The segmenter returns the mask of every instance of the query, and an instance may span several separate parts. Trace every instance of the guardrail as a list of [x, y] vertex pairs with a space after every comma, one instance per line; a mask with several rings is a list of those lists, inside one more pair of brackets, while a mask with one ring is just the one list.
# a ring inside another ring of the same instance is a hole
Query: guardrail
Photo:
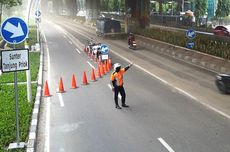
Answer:
[[217, 73], [230, 73], [230, 60], [226, 60], [222, 58], [217, 57], [203, 53], [193, 50], [177, 46], [167, 43], [152, 39], [148, 38], [138, 35], [136, 35], [136, 39], [139, 46], [147, 48], [153, 50], [158, 51], [158, 52], [171, 57], [179, 59], [192, 64], [209, 70], [210, 71]]

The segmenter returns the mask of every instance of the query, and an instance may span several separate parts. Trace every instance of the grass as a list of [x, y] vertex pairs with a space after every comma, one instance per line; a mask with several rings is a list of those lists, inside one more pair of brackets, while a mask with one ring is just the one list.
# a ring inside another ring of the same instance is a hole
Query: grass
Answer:
[[[14, 86], [10, 85], [4, 85], [0, 86], [0, 121], [0, 152], [6, 151], [6, 149], [9, 145], [11, 143], [16, 141], [16, 126], [15, 105], [14, 90]], [[33, 102], [27, 103], [26, 85], [18, 85], [18, 90], [19, 114], [20, 134], [20, 141], [26, 142], [28, 136], [30, 117], [31, 112], [32, 114]], [[33, 99], [35, 99], [36, 89], [36, 85], [32, 85], [32, 93]]]
[[[40, 61], [39, 57], [40, 53], [36, 52], [31, 52], [29, 53], [30, 67], [31, 77], [31, 81], [36, 81], [37, 77], [37, 75], [39, 68]], [[0, 78], [0, 83], [13, 83], [14, 81], [14, 73], [4, 73]], [[26, 72], [24, 71], [20, 71], [22, 72], [18, 72], [17, 76], [18, 80], [18, 82], [26, 82]]]

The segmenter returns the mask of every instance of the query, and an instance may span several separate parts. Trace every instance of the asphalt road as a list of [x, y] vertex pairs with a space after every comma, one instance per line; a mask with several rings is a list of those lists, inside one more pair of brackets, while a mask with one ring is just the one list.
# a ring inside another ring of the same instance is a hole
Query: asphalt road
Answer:
[[[78, 28], [73, 26], [71, 30], [63, 18], [63, 20], [44, 22], [42, 28], [46, 36], [48, 49], [45, 53], [45, 76], [44, 80], [49, 80], [50, 90], [52, 96], [48, 98], [43, 98], [39, 126], [37, 151], [41, 152], [45, 151], [50, 152], [116, 152], [120, 151], [125, 152], [148, 152], [152, 151], [161, 152], [230, 152], [230, 120], [206, 108], [187, 96], [166, 85], [142, 70], [134, 66], [126, 73], [124, 78], [127, 97], [127, 103], [131, 108], [115, 109], [113, 98], [113, 93], [108, 86], [110, 73], [94, 82], [90, 81], [91, 68], [90, 64], [97, 68], [97, 64], [90, 60], [83, 51], [83, 46], [91, 35], [82, 31], [83, 26]], [[114, 54], [110, 54], [112, 61], [121, 63], [124, 66], [128, 64], [125, 60]], [[60, 77], [63, 78], [65, 93], [61, 94], [56, 92]], [[76, 75], [79, 88], [75, 90], [71, 88], [71, 78], [73, 73]], [[89, 85], [85, 86], [81, 85], [83, 72], [86, 71], [88, 77]], [[117, 48], [121, 42], [112, 42], [108, 44], [113, 48]], [[88, 27], [87, 31], [92, 31]], [[195, 68], [194, 71], [189, 71], [196, 73]]]

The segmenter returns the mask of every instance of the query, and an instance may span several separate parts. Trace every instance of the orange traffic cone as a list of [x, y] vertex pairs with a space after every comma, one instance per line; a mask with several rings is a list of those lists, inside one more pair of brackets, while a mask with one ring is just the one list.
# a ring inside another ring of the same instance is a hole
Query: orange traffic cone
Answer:
[[60, 93], [64, 93], [64, 88], [62, 78], [60, 78], [59, 84], [59, 88], [58, 92]]
[[110, 70], [112, 66], [112, 62], [110, 58], [109, 60], [109, 66]]
[[98, 79], [99, 78], [103, 77], [101, 75], [101, 71], [100, 73], [101, 69], [100, 71], [100, 66], [98, 66], [97, 75]]
[[83, 79], [83, 83], [82, 81], [83, 85], [87, 85], [88, 83], [86, 75], [86, 72], [84, 70]]
[[110, 67], [111, 69], [109, 62], [109, 58], [107, 61], [107, 67], [108, 71], [110, 71]]
[[48, 83], [46, 79], [45, 85], [44, 96], [46, 97], [50, 97], [50, 95]]
[[104, 73], [107, 74], [108, 72], [106, 67], [106, 63], [104, 64], [103, 65]]
[[77, 88], [77, 86], [76, 79], [74, 73], [72, 76], [72, 87], [70, 88], [75, 89]]
[[95, 72], [94, 73], [94, 68], [92, 68], [91, 80], [94, 81], [96, 81]]
[[102, 78], [103, 77], [105, 73], [104, 74], [104, 70], [103, 65], [100, 65], [100, 70]]

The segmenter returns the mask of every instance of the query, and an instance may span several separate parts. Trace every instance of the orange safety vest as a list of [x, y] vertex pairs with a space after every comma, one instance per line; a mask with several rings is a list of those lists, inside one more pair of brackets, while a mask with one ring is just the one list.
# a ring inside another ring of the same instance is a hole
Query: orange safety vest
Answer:
[[120, 87], [121, 86], [123, 85], [123, 74], [125, 73], [125, 69], [123, 67], [119, 72], [115, 72], [111, 74], [111, 78], [110, 76], [111, 81], [115, 81], [114, 80], [118, 81]]

